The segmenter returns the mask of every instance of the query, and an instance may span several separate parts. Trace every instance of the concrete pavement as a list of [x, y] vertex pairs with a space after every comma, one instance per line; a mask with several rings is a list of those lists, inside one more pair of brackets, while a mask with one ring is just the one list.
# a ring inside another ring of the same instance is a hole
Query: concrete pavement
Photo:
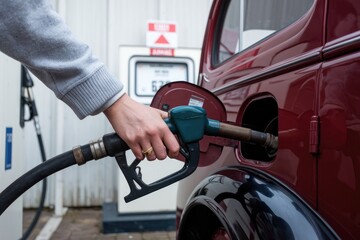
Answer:
[[[94, 239], [98, 240], [102, 239], [123, 240], [127, 239], [138, 240], [176, 240], [175, 232], [154, 232], [132, 233], [106, 234], [102, 234], [101, 230], [102, 222], [102, 208], [70, 208], [63, 217], [62, 221], [50, 239], [53, 240], [83, 240]], [[51, 210], [45, 209], [42, 214], [40, 219], [29, 239], [30, 240], [36, 239], [41, 230], [54, 213]], [[35, 210], [24, 210], [24, 229], [27, 229], [35, 213]]]

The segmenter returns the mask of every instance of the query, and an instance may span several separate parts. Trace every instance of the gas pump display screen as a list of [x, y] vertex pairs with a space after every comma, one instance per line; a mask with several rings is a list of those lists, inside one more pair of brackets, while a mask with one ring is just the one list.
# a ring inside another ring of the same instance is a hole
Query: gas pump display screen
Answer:
[[154, 96], [159, 88], [167, 83], [175, 81], [188, 81], [188, 67], [186, 63], [172, 62], [137, 62], [135, 68], [135, 94], [138, 96]]

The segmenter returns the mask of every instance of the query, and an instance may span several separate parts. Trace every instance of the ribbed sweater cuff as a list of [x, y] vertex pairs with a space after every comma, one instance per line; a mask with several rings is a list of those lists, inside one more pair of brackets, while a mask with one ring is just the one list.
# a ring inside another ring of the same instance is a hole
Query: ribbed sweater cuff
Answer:
[[61, 100], [71, 107], [72, 109], [78, 117], [78, 118], [82, 119], [89, 115], [93, 115], [98, 113], [107, 106], [109, 101], [114, 101], [113, 98], [120, 93], [123, 87], [122, 83], [110, 74], [105, 67], [101, 67], [89, 78], [85, 81], [75, 87], [68, 92], [64, 96]]

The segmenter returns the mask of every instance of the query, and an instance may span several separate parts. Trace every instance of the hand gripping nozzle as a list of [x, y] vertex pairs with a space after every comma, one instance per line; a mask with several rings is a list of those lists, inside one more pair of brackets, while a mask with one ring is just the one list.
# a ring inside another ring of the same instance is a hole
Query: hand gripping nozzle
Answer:
[[267, 147], [277, 149], [278, 138], [268, 133], [259, 132], [249, 129], [224, 123], [207, 118], [206, 112], [203, 108], [192, 106], [180, 106], [169, 110], [169, 119], [165, 119], [166, 124], [173, 133], [177, 135], [180, 143], [180, 152], [185, 159], [183, 167], [178, 171], [150, 184], [146, 184], [142, 179], [142, 175], [138, 166], [141, 161], [136, 158], [130, 165], [126, 158], [125, 152], [119, 152], [114, 155], [119, 166], [125, 177], [130, 189], [130, 193], [125, 197], [125, 201], [128, 202], [136, 199], [174, 183], [192, 174], [198, 166], [200, 154], [199, 142], [205, 135], [216, 136], [220, 136], [237, 140], [251, 142]]

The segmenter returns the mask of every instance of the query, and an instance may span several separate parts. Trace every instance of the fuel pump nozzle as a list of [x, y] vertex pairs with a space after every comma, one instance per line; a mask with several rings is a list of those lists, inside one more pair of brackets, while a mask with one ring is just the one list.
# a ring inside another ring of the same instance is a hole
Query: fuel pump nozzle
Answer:
[[[33, 88], [34, 84], [32, 79], [29, 73], [26, 68], [22, 65], [21, 66], [21, 92], [20, 121], [20, 125], [23, 129], [26, 121], [29, 121], [34, 120], [35, 128], [36, 128], [36, 132], [40, 132], [39, 120], [38, 119], [38, 114], [36, 106], [33, 92]], [[25, 106], [27, 106], [29, 110], [29, 116], [27, 119], [25, 116]]]
[[180, 143], [180, 152], [185, 158], [185, 163], [182, 169], [149, 185], [143, 182], [139, 173], [140, 169], [138, 165], [141, 161], [136, 159], [128, 166], [124, 152], [115, 156], [119, 166], [123, 173], [127, 181], [130, 188], [130, 193], [124, 198], [126, 202], [131, 201], [152, 192], [167, 186], [188, 176], [197, 168], [200, 155], [199, 142], [205, 135], [212, 136], [217, 136], [254, 143], [268, 148], [277, 149], [278, 145], [278, 138], [270, 134], [256, 131], [246, 128], [224, 123], [214, 120], [208, 118], [205, 109], [194, 106], [180, 106], [169, 110], [169, 119], [165, 119], [166, 124], [172, 132], [178, 136]]

